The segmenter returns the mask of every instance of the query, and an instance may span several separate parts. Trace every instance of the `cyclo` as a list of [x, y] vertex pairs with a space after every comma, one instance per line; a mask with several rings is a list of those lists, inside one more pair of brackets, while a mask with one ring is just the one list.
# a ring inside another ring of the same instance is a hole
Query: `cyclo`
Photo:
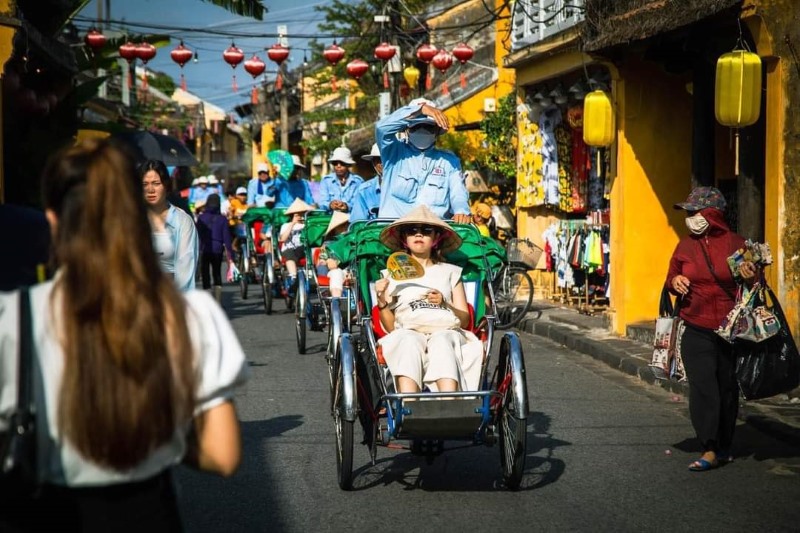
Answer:
[[472, 332], [483, 342], [483, 352], [478, 391], [396, 393], [392, 375], [385, 363], [378, 340], [384, 335], [377, 310], [374, 285], [391, 252], [379, 239], [379, 234], [388, 221], [374, 220], [352, 228], [339, 248], [351, 248], [349, 266], [355, 279], [354, 290], [358, 306], [359, 333], [343, 331], [335, 345], [335, 355], [331, 362], [331, 407], [336, 433], [337, 473], [339, 487], [347, 491], [353, 487], [353, 435], [356, 419], [360, 422], [373, 466], [376, 460], [378, 446], [387, 446], [394, 441], [411, 441], [411, 451], [432, 458], [444, 451], [444, 441], [464, 441], [470, 445], [494, 445], [498, 440], [503, 478], [507, 487], [513, 490], [519, 488], [524, 469], [527, 438], [528, 399], [525, 367], [521, 343], [516, 332], [506, 332], [500, 337], [496, 365], [491, 354], [494, 343], [496, 308], [490, 281], [492, 272], [500, 267], [505, 258], [502, 248], [488, 246], [475, 226], [449, 223], [464, 242], [459, 248], [445, 256], [446, 261], [462, 267], [462, 279], [468, 299]]
[[273, 214], [271, 209], [264, 207], [250, 207], [241, 217], [241, 224], [237, 229], [237, 236], [240, 241], [240, 249], [238, 257], [237, 266], [240, 275], [239, 280], [241, 297], [246, 300], [248, 296], [248, 287], [250, 283], [257, 283], [261, 285], [266, 309], [266, 291], [264, 271], [265, 261], [269, 251], [264, 248], [260, 238], [262, 227], [272, 223]]
[[285, 212], [286, 208], [271, 208], [270, 229], [271, 240], [268, 245], [270, 249], [265, 255], [264, 268], [264, 300], [266, 313], [271, 315], [273, 308], [273, 302], [276, 297], [284, 299], [287, 310], [292, 310], [293, 302], [285, 282], [288, 276], [280, 250], [279, 235], [280, 229], [286, 218]]

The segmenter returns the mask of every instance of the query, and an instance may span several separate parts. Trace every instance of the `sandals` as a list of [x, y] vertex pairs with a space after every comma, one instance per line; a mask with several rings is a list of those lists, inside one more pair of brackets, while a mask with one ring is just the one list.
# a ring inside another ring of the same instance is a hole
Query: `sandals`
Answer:
[[719, 462], [717, 459], [710, 461], [700, 458], [690, 464], [688, 468], [690, 471], [701, 472], [711, 470], [716, 468], [719, 466]]

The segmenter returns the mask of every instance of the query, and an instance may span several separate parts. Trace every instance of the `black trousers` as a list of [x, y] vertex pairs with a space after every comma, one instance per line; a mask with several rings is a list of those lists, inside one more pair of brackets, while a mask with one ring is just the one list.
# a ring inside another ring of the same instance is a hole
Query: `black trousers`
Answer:
[[[203, 289], [211, 289], [211, 282], [210, 278], [213, 274], [213, 282], [214, 286], [222, 286], [221, 268], [223, 256], [223, 253], [216, 254], [208, 252], [204, 252], [201, 257], [201, 276]], [[209, 275], [209, 269], [211, 272]]]
[[712, 331], [687, 325], [682, 338], [681, 352], [689, 384], [689, 403], [690, 417], [697, 436], [705, 451], [730, 451], [737, 419], [739, 393], [735, 373], [735, 362], [731, 345]]

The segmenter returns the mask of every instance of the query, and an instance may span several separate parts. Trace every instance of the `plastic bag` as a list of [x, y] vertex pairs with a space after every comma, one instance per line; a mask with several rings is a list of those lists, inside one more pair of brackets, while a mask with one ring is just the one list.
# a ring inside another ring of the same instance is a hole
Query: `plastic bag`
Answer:
[[231, 264], [227, 271], [226, 277], [226, 281], [230, 283], [234, 283], [239, 281], [241, 276], [240, 272], [236, 266]]

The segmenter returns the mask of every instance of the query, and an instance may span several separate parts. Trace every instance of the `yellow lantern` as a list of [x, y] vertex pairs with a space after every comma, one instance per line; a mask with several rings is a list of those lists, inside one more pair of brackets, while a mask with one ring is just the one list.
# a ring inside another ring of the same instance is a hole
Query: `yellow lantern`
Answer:
[[404, 79], [405, 79], [411, 89], [417, 89], [417, 83], [420, 77], [420, 73], [419, 69], [412, 65], [405, 68], [403, 72]]
[[601, 90], [594, 90], [586, 95], [584, 100], [583, 117], [583, 138], [585, 143], [590, 146], [601, 147], [609, 146], [613, 143], [615, 134], [615, 118], [612, 105], [611, 100], [608, 94]]
[[760, 57], [754, 53], [743, 50], [735, 50], [721, 56], [717, 61], [715, 87], [715, 114], [718, 122], [724, 126], [735, 127], [741, 127], [751, 125], [759, 119], [761, 100], [762, 74]]

